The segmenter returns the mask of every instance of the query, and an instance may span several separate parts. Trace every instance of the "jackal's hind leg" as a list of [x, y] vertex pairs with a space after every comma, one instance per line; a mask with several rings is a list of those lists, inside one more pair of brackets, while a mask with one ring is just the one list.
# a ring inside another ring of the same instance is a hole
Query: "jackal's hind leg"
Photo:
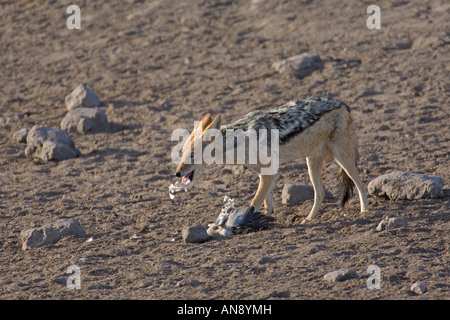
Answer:
[[306, 223], [309, 220], [315, 219], [318, 212], [323, 201], [325, 195], [322, 184], [321, 175], [324, 161], [324, 157], [320, 156], [315, 157], [310, 157], [306, 158], [307, 162], [309, 175], [314, 189], [314, 203], [312, 208], [308, 216], [304, 219], [302, 223]]
[[361, 208], [361, 212], [365, 212], [368, 211], [368, 204], [366, 188], [360, 179], [358, 173], [355, 162], [355, 155], [350, 151], [345, 152], [345, 149], [341, 148], [334, 147], [332, 151], [334, 156], [335, 161], [338, 163], [355, 184], [358, 191], [360, 200]]

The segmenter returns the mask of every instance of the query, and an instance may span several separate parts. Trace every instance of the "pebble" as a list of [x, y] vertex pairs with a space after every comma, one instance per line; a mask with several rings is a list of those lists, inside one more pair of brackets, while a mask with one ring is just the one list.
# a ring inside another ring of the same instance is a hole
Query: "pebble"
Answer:
[[199, 243], [204, 242], [210, 239], [211, 237], [207, 232], [206, 228], [199, 223], [194, 223], [192, 224], [188, 223], [183, 227], [182, 232], [182, 236], [185, 242], [190, 243]]
[[427, 286], [424, 284], [417, 281], [411, 286], [410, 291], [411, 291], [418, 295], [424, 294], [427, 290]]
[[319, 55], [317, 54], [304, 53], [299, 55], [293, 56], [287, 59], [278, 61], [272, 64], [272, 68], [280, 73], [293, 72], [295, 77], [301, 79], [312, 74], [312, 72], [323, 67], [323, 63]]
[[330, 282], [343, 281], [351, 279], [358, 278], [359, 277], [356, 271], [352, 269], [340, 269], [328, 273], [324, 275], [324, 279]]
[[408, 223], [407, 219], [399, 217], [393, 217], [385, 216], [381, 221], [376, 228], [377, 231], [388, 230], [390, 230], [403, 227], [407, 227]]
[[96, 107], [100, 105], [100, 101], [98, 95], [94, 91], [83, 84], [81, 84], [65, 98], [65, 103], [68, 111], [72, 110], [76, 108], [84, 106], [85, 107]]
[[177, 287], [181, 287], [189, 285], [192, 286], [196, 286], [200, 285], [200, 281], [195, 279], [191, 280], [184, 279], [180, 281], [176, 284]]

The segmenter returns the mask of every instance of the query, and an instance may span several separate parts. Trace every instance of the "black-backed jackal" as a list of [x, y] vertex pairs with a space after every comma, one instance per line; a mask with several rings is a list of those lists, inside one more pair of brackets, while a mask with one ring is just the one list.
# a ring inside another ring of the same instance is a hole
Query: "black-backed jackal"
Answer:
[[[222, 144], [227, 150], [222, 154], [224, 161], [220, 162], [228, 165], [239, 164], [235, 159], [232, 164], [225, 158], [225, 154], [229, 154], [230, 144], [227, 144], [227, 133], [231, 131], [243, 131], [264, 129], [277, 131], [278, 139], [277, 143], [278, 151], [275, 155], [279, 164], [299, 158], [306, 158], [309, 174], [315, 193], [313, 207], [304, 222], [315, 218], [323, 201], [324, 193], [321, 177], [325, 159], [334, 159], [340, 167], [338, 178], [342, 188], [341, 205], [345, 204], [353, 192], [353, 182], [356, 186], [360, 198], [361, 212], [368, 211], [368, 206], [366, 190], [358, 175], [356, 164], [356, 139], [355, 130], [348, 106], [342, 102], [325, 98], [307, 98], [295, 100], [276, 108], [267, 111], [259, 110], [249, 113], [241, 119], [227, 125], [221, 126], [221, 117], [220, 113], [213, 120], [210, 114], [206, 114], [191, 134], [190, 138], [185, 143], [182, 150], [181, 160], [175, 172], [176, 176], [192, 180], [200, 173], [205, 163], [191, 163], [194, 156], [194, 145], [201, 144], [201, 150], [205, 150], [212, 143]], [[260, 174], [265, 166], [259, 160], [250, 164], [248, 154], [244, 165], [257, 171], [260, 179], [259, 186], [251, 203], [258, 211], [264, 201], [265, 213], [269, 215], [273, 212], [273, 191], [276, 174]], [[203, 139], [208, 130], [215, 130], [220, 133], [223, 138]], [[238, 139], [234, 139], [234, 143], [231, 143], [232, 154], [240, 147]], [[247, 142], [244, 147], [251, 149]], [[270, 142], [268, 148], [274, 150]]]

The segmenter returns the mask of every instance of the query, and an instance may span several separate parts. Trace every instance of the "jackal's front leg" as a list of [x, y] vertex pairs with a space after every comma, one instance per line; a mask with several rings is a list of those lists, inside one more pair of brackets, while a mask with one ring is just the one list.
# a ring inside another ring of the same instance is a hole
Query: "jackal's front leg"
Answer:
[[269, 216], [273, 213], [274, 208], [273, 203], [273, 199], [274, 183], [272, 183], [272, 186], [267, 194], [267, 195], [264, 201], [265, 214]]
[[274, 183], [276, 176], [274, 175], [259, 175], [260, 180], [258, 188], [254, 198], [250, 204], [255, 207], [255, 210], [259, 210], [263, 202], [265, 203], [265, 208], [266, 214], [270, 216], [273, 211], [273, 189]]

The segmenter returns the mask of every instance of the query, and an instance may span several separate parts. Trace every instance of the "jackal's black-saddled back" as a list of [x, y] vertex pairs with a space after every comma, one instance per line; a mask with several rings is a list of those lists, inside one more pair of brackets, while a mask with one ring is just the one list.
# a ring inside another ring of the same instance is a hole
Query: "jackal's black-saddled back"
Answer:
[[297, 135], [315, 123], [325, 114], [333, 110], [343, 106], [349, 108], [343, 102], [322, 97], [320, 98], [312, 98], [296, 99], [276, 108], [268, 110], [260, 110], [254, 111], [248, 114], [241, 119], [235, 122], [225, 126], [221, 129], [241, 129], [245, 131], [249, 129], [279, 129], [279, 143], [281, 145], [287, 142], [293, 137]]

